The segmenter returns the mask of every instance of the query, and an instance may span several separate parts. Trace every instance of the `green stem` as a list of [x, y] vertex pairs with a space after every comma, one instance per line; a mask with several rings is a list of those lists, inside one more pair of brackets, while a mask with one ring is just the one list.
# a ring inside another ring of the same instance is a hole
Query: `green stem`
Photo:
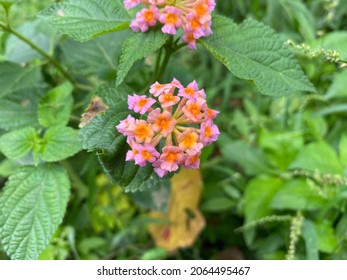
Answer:
[[48, 54], [38, 46], [31, 41], [27, 38], [10, 27], [9, 25], [7, 26], [0, 24], [0, 26], [3, 30], [13, 34], [15, 36], [19, 39], [27, 44], [41, 55], [47, 59], [50, 63], [54, 65], [61, 74], [73, 84], [75, 84], [74, 80], [70, 75], [57, 60]]
[[156, 79], [156, 80], [160, 80], [164, 73], [168, 65], [168, 63], [171, 57], [172, 53], [173, 53], [171, 49], [167, 48], [165, 50], [165, 56], [162, 64], [157, 74]]
[[162, 50], [163, 50], [161, 47], [158, 53], [156, 63], [154, 72], [153, 81], [155, 82], [158, 75], [159, 68], [161, 60]]

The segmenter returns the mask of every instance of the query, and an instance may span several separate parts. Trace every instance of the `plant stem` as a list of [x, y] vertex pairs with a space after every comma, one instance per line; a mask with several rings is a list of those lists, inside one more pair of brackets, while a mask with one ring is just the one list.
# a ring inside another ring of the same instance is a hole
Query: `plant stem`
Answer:
[[156, 80], [160, 80], [164, 73], [168, 65], [168, 63], [172, 54], [173, 53], [171, 49], [167, 48], [165, 50], [165, 56], [162, 64], [156, 76]]
[[156, 77], [157, 79], [160, 64], [162, 52], [163, 49], [161, 47], [158, 53], [154, 72], [153, 80], [156, 81]]
[[0, 26], [3, 30], [13, 34], [15, 36], [19, 39], [27, 44], [33, 49], [48, 60], [51, 64], [53, 64], [60, 73], [73, 84], [75, 85], [75, 81], [74, 80], [70, 75], [57, 60], [50, 55], [48, 54], [38, 46], [31, 41], [27, 38], [10, 27], [9, 25], [7, 26], [0, 24]]

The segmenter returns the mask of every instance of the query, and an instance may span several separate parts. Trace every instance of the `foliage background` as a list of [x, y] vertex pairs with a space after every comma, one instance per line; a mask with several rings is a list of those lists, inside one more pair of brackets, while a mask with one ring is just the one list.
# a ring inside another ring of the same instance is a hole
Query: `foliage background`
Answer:
[[[346, 103], [347, 93], [346, 89], [347, 73], [343, 67], [347, 57], [347, 1], [255, 0], [239, 1], [217, 1], [217, 11], [239, 22], [250, 16], [272, 27], [292, 48], [309, 78], [318, 90], [316, 94], [295, 93], [289, 96], [275, 98], [263, 96], [250, 84], [231, 75], [223, 65], [214, 59], [200, 45], [196, 53], [183, 49], [175, 53], [163, 78], [168, 81], [174, 76], [186, 84], [194, 79], [207, 91], [209, 104], [220, 111], [218, 122], [222, 134], [217, 144], [205, 150], [202, 159], [203, 190], [200, 208], [206, 220], [206, 227], [192, 247], [169, 253], [156, 247], [146, 228], [150, 222], [147, 209], [141, 206], [136, 199], [108, 180], [101, 169], [95, 155], [82, 152], [62, 162], [72, 181], [71, 196], [64, 220], [47, 249], [41, 254], [40, 259], [283, 259], [347, 259], [346, 173], [347, 165]], [[79, 43], [48, 30], [43, 22], [37, 23], [36, 14], [55, 1], [22, 0], [13, 7], [12, 24], [25, 35], [35, 39], [42, 48], [56, 57], [81, 84], [73, 93], [73, 110], [68, 122], [71, 127], [77, 128], [82, 113], [89, 103], [92, 95], [101, 82], [115, 80], [121, 48], [128, 31], [104, 35], [86, 43]], [[41, 85], [47, 89], [60, 84], [55, 68], [6, 33], [0, 33], [1, 43], [0, 51], [1, 59], [32, 65], [41, 65], [45, 82]], [[134, 65], [125, 82], [136, 90], [141, 91], [150, 78], [156, 56], [152, 55]], [[8, 177], [21, 163], [10, 161], [0, 154], [0, 186], [4, 185]], [[6, 254], [0, 249], [0, 258], [7, 259]], [[29, 99], [35, 104], [33, 95]], [[0, 19], [5, 16], [1, 10]]]

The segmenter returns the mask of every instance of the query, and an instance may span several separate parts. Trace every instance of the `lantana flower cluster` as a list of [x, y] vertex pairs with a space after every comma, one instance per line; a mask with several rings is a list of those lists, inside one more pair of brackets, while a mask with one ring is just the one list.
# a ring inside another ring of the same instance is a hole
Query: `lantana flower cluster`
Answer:
[[146, 32], [148, 28], [157, 24], [157, 21], [164, 25], [162, 27], [162, 32], [167, 34], [176, 35], [177, 29], [182, 28], [184, 34], [182, 38], [183, 42], [187, 43], [189, 48], [196, 49], [196, 40], [202, 37], [208, 36], [212, 34], [211, 25], [211, 14], [215, 8], [216, 5], [215, 0], [124, 0], [125, 9], [130, 9], [140, 4], [148, 5], [148, 7], [144, 8], [136, 14], [136, 18], [131, 22], [130, 27], [134, 32]]
[[197, 83], [194, 81], [184, 88], [178, 80], [174, 79], [171, 83], [165, 84], [154, 83], [150, 88], [149, 93], [153, 96], [140, 95], [134, 94], [128, 97], [128, 108], [144, 116], [140, 119], [136, 119], [130, 114], [115, 127], [118, 131], [127, 137], [127, 142], [131, 149], [127, 152], [126, 161], [135, 161], [135, 164], [143, 167], [148, 163], [152, 164], [156, 173], [161, 177], [182, 167], [193, 169], [199, 169], [201, 150], [206, 146], [217, 140], [220, 133], [218, 127], [213, 121], [219, 112], [208, 108], [206, 101], [206, 95], [203, 89], [199, 90]]

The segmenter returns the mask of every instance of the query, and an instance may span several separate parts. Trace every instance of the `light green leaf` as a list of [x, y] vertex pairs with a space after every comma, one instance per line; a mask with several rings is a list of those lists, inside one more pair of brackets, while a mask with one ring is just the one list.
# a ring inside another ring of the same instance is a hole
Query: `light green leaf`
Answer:
[[0, 137], [0, 150], [7, 158], [15, 160], [23, 157], [29, 153], [39, 142], [39, 136], [36, 132], [34, 128], [30, 127], [12, 131], [5, 134]]
[[16, 64], [8, 62], [0, 62], [0, 97], [2, 97], [23, 89], [27, 89], [37, 86], [41, 81], [41, 74], [39, 68], [24, 68]]
[[79, 140], [79, 131], [69, 127], [59, 126], [55, 126], [57, 127], [52, 127], [47, 130], [43, 138], [43, 145], [40, 151], [41, 158], [45, 161], [49, 162], [53, 162], [62, 160], [72, 156], [81, 150], [82, 146]]
[[46, 95], [40, 100], [38, 111], [38, 117], [40, 125], [46, 127], [64, 125], [68, 123], [73, 103], [72, 93], [73, 89], [73, 85], [67, 82], [53, 89]]
[[[245, 220], [245, 224], [266, 216], [271, 213], [270, 205], [272, 200], [274, 196], [281, 187], [283, 185], [283, 181], [277, 178], [265, 176], [261, 176], [254, 179], [250, 181], [246, 187], [245, 194], [245, 202], [244, 206]], [[255, 234], [255, 229], [251, 229], [246, 232], [245, 238], [246, 237], [247, 244], [251, 244], [254, 238]]]
[[302, 227], [302, 236], [305, 241], [306, 253], [307, 259], [310, 260], [317, 260], [319, 259], [318, 246], [318, 239], [317, 232], [315, 226], [313, 222], [305, 219], [305, 220]]
[[121, 1], [122, 0], [116, 0], [114, 5], [105, 0], [69, 0], [62, 3], [55, 3], [50, 7], [44, 10], [40, 14], [40, 16], [49, 23], [57, 28], [62, 33], [70, 36], [74, 39], [83, 42], [100, 35], [125, 29], [129, 26], [130, 21], [130, 17]]
[[201, 210], [205, 211], [206, 212], [221, 212], [230, 210], [235, 204], [235, 201], [227, 197], [213, 197], [204, 202], [201, 206]]
[[[51, 53], [54, 48], [55, 41], [57, 34], [48, 24], [39, 20], [34, 21], [25, 23], [16, 30], [25, 36], [25, 37], [30, 38], [31, 42], [38, 46], [47, 53]], [[41, 56], [37, 51], [33, 49], [26, 43], [19, 39], [14, 35], [10, 35], [6, 41], [5, 50], [5, 57], [7, 61], [11, 61], [19, 64], [26, 63], [38, 58], [41, 58]]]
[[266, 130], [262, 130], [259, 137], [259, 142], [260, 146], [264, 149], [267, 157], [272, 164], [282, 170], [286, 170], [290, 164], [295, 158], [298, 152], [303, 145], [304, 144], [303, 133], [299, 131], [279, 132], [270, 132]]
[[293, 179], [282, 186], [280, 190], [276, 194], [273, 199], [271, 204], [271, 208], [283, 210], [285, 209], [296, 210], [311, 210], [318, 209], [324, 206], [327, 201], [314, 191], [310, 187], [305, 179]]
[[302, 0], [279, 0], [280, 3], [283, 7], [288, 15], [292, 20], [297, 21], [300, 33], [303, 35], [306, 40], [306, 41], [310, 41], [314, 40], [316, 36], [315, 35], [316, 31], [315, 30], [315, 19], [311, 12], [310, 11], [303, 2]]
[[117, 68], [122, 45], [129, 33], [128, 31], [122, 31], [116, 33], [106, 34], [84, 43], [77, 42], [72, 40], [66, 40], [60, 46], [64, 55], [64, 63], [74, 75], [79, 76], [97, 75], [103, 78], [115, 77], [115, 73]]
[[251, 146], [242, 141], [228, 142], [226, 137], [221, 136], [218, 141], [220, 144], [221, 151], [224, 158], [228, 161], [237, 164], [241, 165], [247, 175], [256, 175], [263, 172], [269, 172], [270, 168], [266, 161], [266, 159], [262, 151], [256, 147]]
[[324, 48], [324, 49], [337, 51], [343, 58], [347, 58], [347, 31], [336, 31], [334, 32], [330, 32], [321, 38], [320, 43], [320, 48]]
[[319, 250], [322, 252], [330, 254], [331, 253], [336, 249], [337, 244], [337, 240], [335, 236], [334, 228], [333, 227], [330, 223], [329, 221], [323, 221], [315, 224], [318, 237]]
[[63, 218], [69, 197], [70, 182], [64, 169], [60, 166], [48, 164], [44, 164], [37, 167], [23, 167], [10, 177], [0, 197], [0, 232], [1, 242], [7, 254], [13, 259], [36, 259], [49, 243], [53, 235]]
[[339, 158], [341, 163], [343, 164], [344, 168], [347, 168], [347, 135], [345, 134], [344, 133], [341, 137], [339, 145]]
[[119, 85], [121, 84], [134, 63], [139, 60], [155, 52], [165, 44], [169, 37], [167, 34], [163, 34], [160, 30], [155, 31], [151, 30], [149, 32], [143, 33], [142, 32], [136, 33], [131, 33], [127, 39], [124, 43], [117, 73], [117, 77], [116, 84]]
[[309, 144], [301, 149], [298, 155], [293, 163], [291, 164], [290, 168], [297, 168], [304, 169], [312, 171], [318, 171], [322, 173], [342, 174], [343, 168], [339, 161], [336, 153], [331, 146], [324, 142], [316, 142]]
[[274, 96], [288, 95], [295, 92], [302, 91], [315, 92], [315, 89], [303, 72], [299, 64], [289, 49], [274, 31], [261, 23], [251, 19], [245, 20], [242, 24], [238, 25], [231, 20], [221, 16], [215, 16], [213, 20], [213, 34], [205, 39], [201, 40], [202, 44], [238, 78], [249, 80], [253, 81], [262, 94]]
[[346, 80], [347, 82], [347, 69], [346, 69], [341, 72], [335, 75], [334, 78], [334, 79], [327, 92], [325, 96], [328, 100], [330, 99], [342, 97], [346, 97], [347, 95]]

